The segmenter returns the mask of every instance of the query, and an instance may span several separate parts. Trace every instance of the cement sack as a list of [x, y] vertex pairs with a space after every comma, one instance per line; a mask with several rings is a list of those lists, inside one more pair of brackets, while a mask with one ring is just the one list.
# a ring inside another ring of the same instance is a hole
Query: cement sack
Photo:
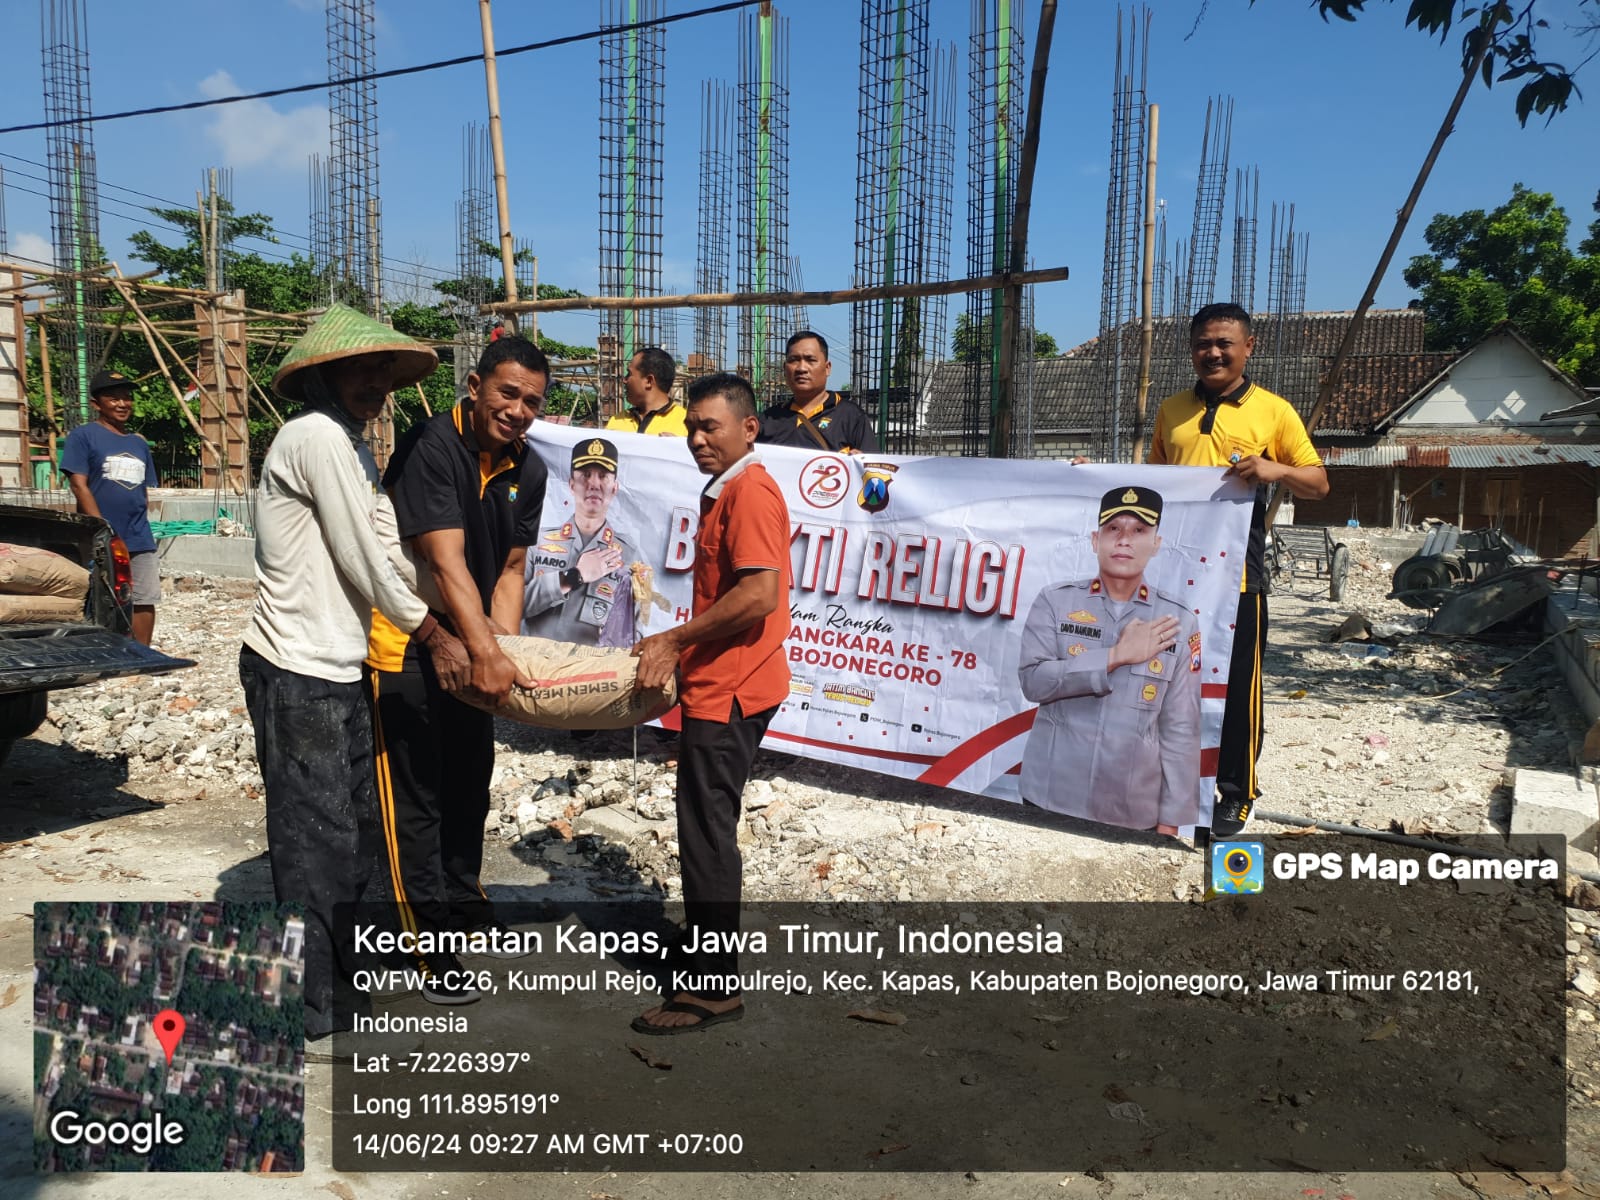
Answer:
[[87, 570], [61, 555], [35, 547], [0, 542], [0, 593], [29, 596], [67, 597], [81, 603], [87, 593], [90, 575]]
[[0, 624], [52, 623], [84, 620], [84, 599], [58, 596], [0, 594]]
[[531, 637], [502, 636], [497, 639], [503, 651], [536, 686], [531, 690], [514, 688], [505, 703], [492, 711], [518, 723], [548, 728], [591, 730], [628, 728], [663, 715], [677, 703], [676, 679], [660, 690], [635, 691], [637, 661], [626, 648], [612, 649]]

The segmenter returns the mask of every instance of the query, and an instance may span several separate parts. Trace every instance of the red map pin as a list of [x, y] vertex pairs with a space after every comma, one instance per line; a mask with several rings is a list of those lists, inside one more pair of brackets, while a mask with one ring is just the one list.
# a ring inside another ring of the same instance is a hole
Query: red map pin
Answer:
[[184, 1035], [186, 1024], [185, 1018], [174, 1010], [169, 1008], [161, 1011], [154, 1016], [153, 1023], [155, 1035], [165, 1051], [167, 1061], [170, 1066], [174, 1051], [180, 1043]]

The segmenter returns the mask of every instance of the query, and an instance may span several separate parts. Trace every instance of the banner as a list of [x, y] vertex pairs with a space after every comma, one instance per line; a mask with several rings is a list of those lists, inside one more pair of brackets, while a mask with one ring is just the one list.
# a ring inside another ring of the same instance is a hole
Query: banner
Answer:
[[[788, 500], [792, 534], [791, 693], [768, 729], [766, 747], [1134, 828], [1204, 823], [1208, 816], [1253, 492], [1220, 469], [1070, 464], [1060, 461], [841, 455], [762, 445], [756, 452]], [[542, 537], [529, 553], [524, 634], [622, 646], [688, 619], [699, 493], [706, 484], [681, 440], [540, 424], [528, 436], [550, 472]], [[1111, 494], [1140, 520], [1100, 529], [1101, 501]], [[573, 465], [608, 458], [604, 442], [616, 448], [616, 473]]]

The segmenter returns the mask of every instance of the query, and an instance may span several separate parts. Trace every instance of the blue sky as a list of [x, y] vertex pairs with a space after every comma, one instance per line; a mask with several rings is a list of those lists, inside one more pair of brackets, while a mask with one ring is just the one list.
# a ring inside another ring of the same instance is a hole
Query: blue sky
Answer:
[[[1207, 96], [1234, 96], [1233, 163], [1260, 166], [1263, 230], [1257, 306], [1266, 299], [1265, 224], [1271, 200], [1295, 202], [1297, 228], [1309, 232], [1308, 308], [1353, 308], [1459, 78], [1458, 37], [1443, 46], [1403, 26], [1404, 4], [1373, 1], [1360, 22], [1324, 24], [1308, 3], [1291, 0], [1212, 0], [1191, 37], [1201, 0], [1154, 2], [1149, 99], [1162, 105], [1158, 192], [1169, 203], [1172, 236], [1187, 235]], [[162, 0], [160, 5], [88, 0], [93, 109], [102, 113], [327, 78], [321, 0]], [[130, 270], [125, 241], [149, 200], [110, 185], [189, 203], [207, 165], [233, 167], [235, 204], [272, 215], [285, 232], [284, 248], [304, 248], [307, 231], [307, 152], [326, 149], [325, 93], [106, 123], [95, 127], [106, 245]], [[1061, 4], [1043, 116], [1030, 252], [1037, 266], [1069, 265], [1073, 279], [1037, 289], [1038, 324], [1066, 347], [1096, 333], [1103, 241], [1115, 6], [1105, 0]], [[598, 259], [598, 42], [507, 58], [500, 67], [514, 233], [534, 241], [542, 280], [595, 291]], [[810, 288], [847, 287], [852, 269], [860, 4], [855, 0], [779, 4], [791, 20], [790, 243]], [[1596, 95], [1551, 122], [1517, 126], [1510, 83], [1472, 92], [1377, 302], [1402, 307], [1411, 297], [1400, 275], [1432, 213], [1498, 205], [1517, 181], [1556, 195], [1581, 231], [1600, 183], [1600, 62], [1583, 78]], [[465, 66], [378, 84], [384, 256], [391, 295], [407, 273], [426, 282], [452, 273], [462, 125], [486, 117], [482, 68]], [[735, 76], [737, 16], [725, 13], [668, 28], [664, 278], [668, 290], [693, 290], [700, 80]], [[478, 51], [478, 5], [470, 0], [379, 0], [377, 66], [388, 68]], [[0, 135], [8, 231], [13, 255], [46, 254], [51, 230], [36, 166], [46, 158], [43, 132]], [[0, 77], [0, 111], [9, 125], [43, 117], [37, 4], [15, 0], [0, 11], [0, 38], [18, 69]], [[494, 15], [502, 47], [582, 31], [599, 23], [600, 5], [499, 2]], [[1542, 55], [1573, 64], [1587, 51], [1566, 30], [1578, 0], [1540, 0], [1549, 20]], [[965, 42], [968, 0], [933, 0], [933, 36]], [[813, 309], [813, 323], [838, 344], [848, 342], [848, 309]], [[546, 318], [545, 329], [568, 340], [591, 340], [592, 317]], [[957, 194], [953, 269], [964, 263], [964, 192]], [[1230, 195], [1219, 278], [1226, 281], [1233, 209]], [[1023, 0], [1030, 47], [1038, 4]], [[668, 0], [668, 12], [695, 8], [694, 0]], [[834, 353], [837, 379], [848, 355]]]

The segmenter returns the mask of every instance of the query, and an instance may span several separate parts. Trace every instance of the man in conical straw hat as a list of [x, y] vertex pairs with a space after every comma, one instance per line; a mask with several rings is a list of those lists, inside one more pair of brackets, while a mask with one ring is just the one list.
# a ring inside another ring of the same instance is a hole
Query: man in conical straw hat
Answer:
[[334, 905], [358, 901], [375, 868], [382, 842], [375, 793], [372, 728], [362, 669], [373, 608], [425, 646], [440, 664], [466, 660], [461, 646], [402, 581], [379, 527], [393, 528], [374, 459], [361, 438], [367, 423], [379, 415], [390, 390], [419, 381], [438, 363], [435, 351], [350, 308], [334, 304], [290, 350], [273, 380], [278, 395], [305, 405], [275, 436], [260, 472], [256, 508], [257, 598], [239, 664], [266, 794], [267, 835], [276, 898], [304, 903], [306, 931], [305, 1033], [313, 1039], [334, 1031], [336, 995], [339, 1028], [347, 1028], [365, 999], [353, 986], [354, 946], [334, 932]]

